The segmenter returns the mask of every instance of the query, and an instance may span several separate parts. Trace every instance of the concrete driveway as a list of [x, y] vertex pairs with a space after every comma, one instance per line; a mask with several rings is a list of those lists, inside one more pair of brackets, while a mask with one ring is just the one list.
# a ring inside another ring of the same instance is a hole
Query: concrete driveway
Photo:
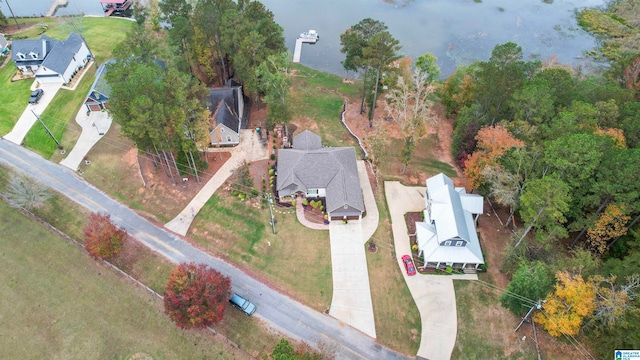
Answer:
[[384, 186], [392, 223], [392, 228], [398, 264], [418, 309], [421, 317], [422, 326], [420, 347], [417, 356], [432, 360], [450, 359], [457, 335], [457, 317], [456, 302], [453, 279], [468, 280], [477, 279], [476, 275], [445, 276], [418, 274], [414, 276], [408, 277], [401, 261], [402, 255], [411, 253], [408, 231], [404, 217], [404, 213], [424, 210], [425, 205], [424, 201], [425, 187], [407, 187], [396, 181], [385, 181]]
[[240, 144], [232, 148], [225, 148], [224, 151], [231, 151], [231, 159], [227, 160], [223, 166], [216, 172], [186, 207], [173, 219], [164, 225], [164, 227], [180, 235], [186, 235], [191, 224], [195, 216], [214, 193], [227, 179], [238, 166], [245, 160], [249, 162], [267, 159], [269, 158], [269, 147], [264, 145], [254, 130], [250, 129], [242, 129], [240, 133]]
[[[36, 115], [40, 116], [44, 111], [60, 88], [62, 87], [62, 84], [41, 84], [39, 88], [43, 89], [44, 93], [38, 104], [30, 104], [26, 103], [26, 108], [13, 128], [4, 138], [16, 144], [21, 145], [26, 135], [31, 128], [37, 121]], [[31, 88], [32, 91], [35, 90], [35, 81]]]
[[106, 112], [96, 111], [90, 112], [88, 116], [83, 104], [76, 117], [76, 122], [82, 127], [82, 131], [76, 143], [71, 151], [66, 158], [61, 161], [60, 164], [69, 168], [72, 170], [77, 171], [82, 161], [91, 149], [103, 136], [110, 128], [112, 121], [110, 115]]
[[374, 338], [376, 337], [375, 325], [366, 257], [365, 244], [376, 230], [379, 220], [379, 215], [372, 189], [370, 185], [364, 161], [357, 161], [358, 171], [367, 214], [361, 221], [349, 221], [346, 225], [339, 221], [334, 221], [329, 224], [332, 267], [333, 291], [332, 301], [329, 314], [334, 317]]

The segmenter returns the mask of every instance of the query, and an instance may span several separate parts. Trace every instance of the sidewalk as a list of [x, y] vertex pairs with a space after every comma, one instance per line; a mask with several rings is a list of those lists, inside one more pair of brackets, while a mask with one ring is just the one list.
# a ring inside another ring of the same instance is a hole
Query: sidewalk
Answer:
[[240, 135], [240, 144], [233, 148], [228, 149], [231, 153], [231, 158], [217, 171], [192, 200], [176, 217], [164, 225], [164, 227], [180, 235], [186, 235], [194, 218], [204, 205], [215, 192], [229, 177], [232, 173], [242, 162], [246, 160], [250, 162], [267, 159], [269, 158], [269, 148], [264, 146], [255, 131], [250, 129], [242, 129]]

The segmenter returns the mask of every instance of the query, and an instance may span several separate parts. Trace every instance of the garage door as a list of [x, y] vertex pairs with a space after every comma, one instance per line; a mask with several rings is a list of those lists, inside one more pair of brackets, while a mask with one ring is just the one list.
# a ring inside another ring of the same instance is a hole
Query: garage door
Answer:
[[89, 104], [89, 107], [90, 111], [100, 111], [101, 109], [99, 105], [97, 104]]
[[43, 84], [62, 83], [63, 83], [63, 79], [58, 75], [40, 75], [36, 76], [37, 81]]

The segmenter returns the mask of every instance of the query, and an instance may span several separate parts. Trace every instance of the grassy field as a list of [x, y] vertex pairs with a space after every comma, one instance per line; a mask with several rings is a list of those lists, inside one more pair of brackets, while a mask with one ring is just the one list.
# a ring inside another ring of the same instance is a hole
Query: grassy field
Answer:
[[21, 115], [26, 109], [31, 92], [30, 87], [33, 82], [29, 80], [18, 81], [12, 83], [11, 80], [16, 71], [12, 62], [8, 62], [4, 67], [0, 69], [0, 95], [2, 99], [0, 102], [0, 136], [3, 136], [10, 132]]
[[[0, 283], [0, 314], [3, 324], [0, 334], [0, 346], [4, 357], [14, 359], [58, 358], [71, 359], [128, 359], [136, 353], [150, 354], [154, 359], [183, 359], [206, 358], [225, 359], [246, 358], [247, 355], [219, 341], [207, 331], [180, 331], [163, 313], [160, 300], [131, 284], [104, 266], [94, 261], [81, 250], [57, 237], [37, 223], [0, 202], [0, 231], [3, 235], [0, 241], [0, 271], [4, 280]], [[233, 313], [227, 321], [235, 321]]]
[[276, 234], [274, 235], [269, 224], [269, 210], [258, 205], [257, 201], [242, 201], [223, 193], [214, 196], [208, 201], [195, 219], [189, 235], [202, 247], [208, 251], [226, 258], [239, 265], [250, 270], [256, 277], [263, 279], [318, 311], [322, 311], [329, 307], [332, 295], [330, 247], [328, 231], [317, 231], [305, 228], [297, 220], [292, 210], [276, 207]]
[[367, 251], [367, 259], [374, 312], [377, 338], [381, 343], [408, 354], [416, 354], [420, 344], [421, 320], [418, 310], [406, 285], [400, 269], [397, 264], [393, 238], [391, 232], [391, 225], [384, 195], [381, 191], [377, 197], [377, 201], [380, 217], [378, 229], [371, 239], [376, 245], [379, 251], [372, 253]]
[[[95, 74], [96, 68], [93, 66], [88, 69], [75, 90], [60, 89], [45, 111], [40, 116], [41, 120], [49, 129], [53, 135], [65, 149], [71, 149], [77, 138], [65, 138], [69, 143], [62, 142], [63, 136], [69, 123], [74, 123], [78, 111], [85, 111], [83, 103], [95, 78]], [[36, 123], [27, 134], [24, 140], [25, 146], [47, 158], [51, 158], [57, 147], [56, 143], [40, 124]]]

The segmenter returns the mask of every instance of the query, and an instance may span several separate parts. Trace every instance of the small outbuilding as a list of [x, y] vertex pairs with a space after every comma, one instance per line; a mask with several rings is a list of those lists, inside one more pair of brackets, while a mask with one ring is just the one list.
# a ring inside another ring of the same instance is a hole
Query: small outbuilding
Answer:
[[88, 112], [97, 111], [103, 111], [107, 109], [111, 88], [106, 79], [107, 66], [110, 64], [115, 63], [115, 59], [110, 59], [99, 67], [96, 73], [96, 78], [85, 101], [85, 105]]

